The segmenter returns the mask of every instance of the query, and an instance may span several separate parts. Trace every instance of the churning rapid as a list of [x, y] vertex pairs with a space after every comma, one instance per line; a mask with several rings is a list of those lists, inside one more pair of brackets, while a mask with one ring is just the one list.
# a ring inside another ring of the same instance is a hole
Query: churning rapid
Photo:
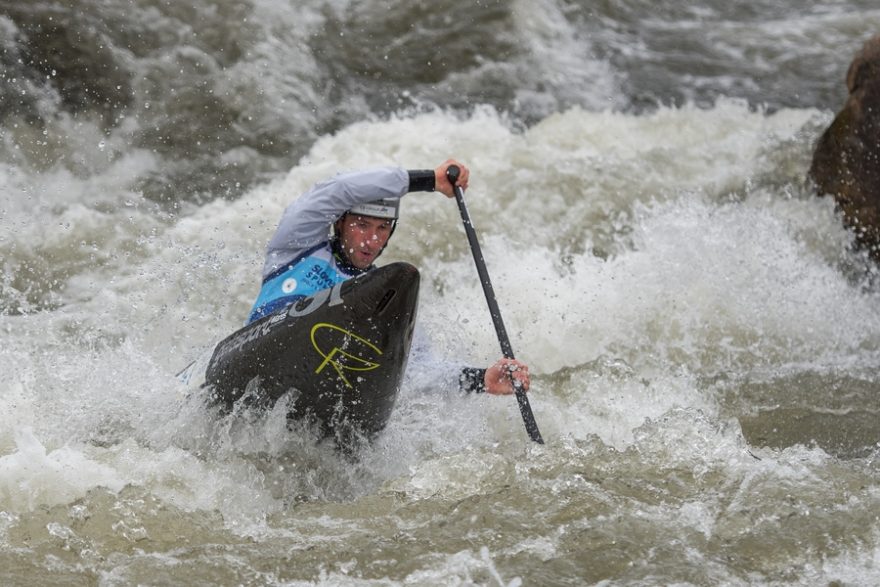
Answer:
[[[0, 1], [0, 341], [0, 584], [197, 585], [880, 585], [880, 300], [875, 267], [853, 244], [831, 200], [814, 195], [804, 180], [815, 142], [845, 98], [844, 75], [853, 54], [880, 26], [875, 0], [849, 0], [807, 7], [792, 0], [740, 3], [524, 1], [158, 0]], [[501, 355], [455, 204], [437, 194], [412, 194], [403, 200], [403, 219], [381, 261], [407, 260], [423, 273], [418, 328], [432, 353], [412, 362], [389, 428], [352, 460], [285, 419], [286, 406], [225, 416], [182, 391], [174, 376], [190, 359], [243, 324], [258, 289], [263, 250], [286, 204], [314, 183], [340, 171], [374, 165], [431, 168], [449, 156], [471, 167], [468, 202], [514, 349], [534, 373], [530, 401], [547, 445], [529, 443], [513, 398], [448, 394], [425, 383], [438, 364], [482, 366]]]

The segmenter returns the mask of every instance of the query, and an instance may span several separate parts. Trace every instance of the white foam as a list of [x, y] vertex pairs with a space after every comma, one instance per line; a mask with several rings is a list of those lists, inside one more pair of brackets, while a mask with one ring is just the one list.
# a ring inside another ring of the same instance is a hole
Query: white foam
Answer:
[[[405, 389], [388, 430], [363, 460], [370, 466], [348, 470], [271, 417], [218, 425], [214, 415], [180, 397], [172, 376], [205, 346], [239, 327], [256, 292], [263, 249], [285, 205], [313, 183], [342, 169], [388, 164], [430, 168], [452, 155], [471, 166], [472, 180], [467, 197], [513, 346], [536, 376], [532, 405], [546, 438], [599, 439], [622, 450], [637, 442], [640, 426], [683, 408], [717, 417], [718, 407], [699, 377], [776, 356], [838, 364], [854, 354], [865, 364], [875, 347], [878, 318], [873, 295], [852, 284], [836, 265], [849, 239], [828, 202], [801, 195], [790, 170], [773, 171], [765, 158], [783, 148], [798, 158], [807, 147], [797, 142], [821, 114], [811, 111], [754, 112], [737, 102], [720, 102], [714, 109], [665, 109], [647, 117], [569, 110], [523, 132], [514, 131], [503, 116], [484, 108], [465, 121], [441, 112], [355, 124], [317, 142], [307, 158], [282, 179], [254, 188], [236, 201], [217, 200], [173, 218], [150, 219], [146, 209], [122, 205], [99, 213], [72, 201], [58, 217], [69, 220], [78, 240], [104, 238], [107, 247], [128, 254], [102, 255], [100, 264], [74, 265], [56, 311], [1, 318], [9, 340], [2, 357], [11, 368], [0, 412], [31, 425], [43, 441], [59, 447], [72, 438], [71, 450], [112, 463], [113, 480], [146, 486], [184, 508], [219, 508], [238, 521], [279, 507], [278, 496], [264, 490], [251, 455], [301, 451], [303, 460], [287, 463], [300, 474], [267, 476], [290, 492], [346, 498], [396, 478], [408, 492], [427, 495], [450, 478], [483, 481], [477, 472], [442, 465], [465, 447], [517, 452], [529, 446], [513, 399], [424, 395]], [[440, 360], [483, 367], [501, 355], [454, 203], [435, 193], [406, 196], [401, 224], [384, 260], [408, 259], [423, 270], [420, 319]], [[221, 496], [239, 483], [259, 497], [239, 511]], [[59, 251], [74, 241], [32, 231], [16, 242], [51, 242]], [[221, 461], [216, 467], [190, 461], [186, 450], [202, 451]], [[772, 174], [761, 189], [752, 189], [744, 177]], [[157, 459], [176, 474], [166, 477], [146, 463]], [[20, 361], [31, 352], [48, 358], [42, 362]], [[211, 491], [197, 483], [200, 475], [213, 480]], [[75, 447], [92, 440], [102, 446], [82, 451]], [[0, 444], [12, 451], [12, 436], [5, 435]], [[421, 139], [440, 136], [439, 146]]]
[[38, 507], [69, 503], [84, 496], [91, 488], [104, 487], [118, 492], [126, 483], [112, 468], [93, 460], [75, 449], [65, 446], [49, 451], [41, 444], [30, 428], [20, 428], [15, 431], [16, 452], [0, 457], [0, 508], [18, 513], [30, 511]]

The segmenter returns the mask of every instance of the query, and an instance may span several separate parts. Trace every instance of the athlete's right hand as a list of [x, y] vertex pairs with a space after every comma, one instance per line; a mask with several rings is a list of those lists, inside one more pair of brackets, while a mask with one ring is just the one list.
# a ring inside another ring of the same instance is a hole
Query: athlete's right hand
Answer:
[[460, 171], [457, 183], [462, 189], [466, 189], [468, 185], [469, 171], [467, 167], [461, 163], [453, 159], [449, 159], [434, 170], [435, 176], [435, 190], [440, 192], [450, 198], [455, 197], [453, 187], [447, 177], [447, 170], [452, 165], [456, 165]]

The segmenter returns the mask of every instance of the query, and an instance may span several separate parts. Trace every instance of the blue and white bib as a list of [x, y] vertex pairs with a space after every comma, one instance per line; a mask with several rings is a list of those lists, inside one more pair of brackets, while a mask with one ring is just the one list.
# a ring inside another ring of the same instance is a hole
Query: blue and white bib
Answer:
[[271, 275], [264, 281], [258, 296], [253, 306], [248, 320], [248, 324], [279, 309], [286, 307], [305, 297], [313, 295], [319, 291], [329, 288], [338, 283], [349, 279], [354, 276], [338, 265], [329, 243], [324, 243], [308, 251], [279, 272]]

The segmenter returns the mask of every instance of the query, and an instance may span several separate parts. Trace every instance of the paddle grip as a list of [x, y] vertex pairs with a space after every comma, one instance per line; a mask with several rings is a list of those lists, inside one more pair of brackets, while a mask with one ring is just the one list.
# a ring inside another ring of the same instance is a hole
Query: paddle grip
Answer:
[[447, 169], [446, 174], [447, 178], [454, 188], [457, 182], [460, 175], [460, 168], [456, 165], [450, 165]]

